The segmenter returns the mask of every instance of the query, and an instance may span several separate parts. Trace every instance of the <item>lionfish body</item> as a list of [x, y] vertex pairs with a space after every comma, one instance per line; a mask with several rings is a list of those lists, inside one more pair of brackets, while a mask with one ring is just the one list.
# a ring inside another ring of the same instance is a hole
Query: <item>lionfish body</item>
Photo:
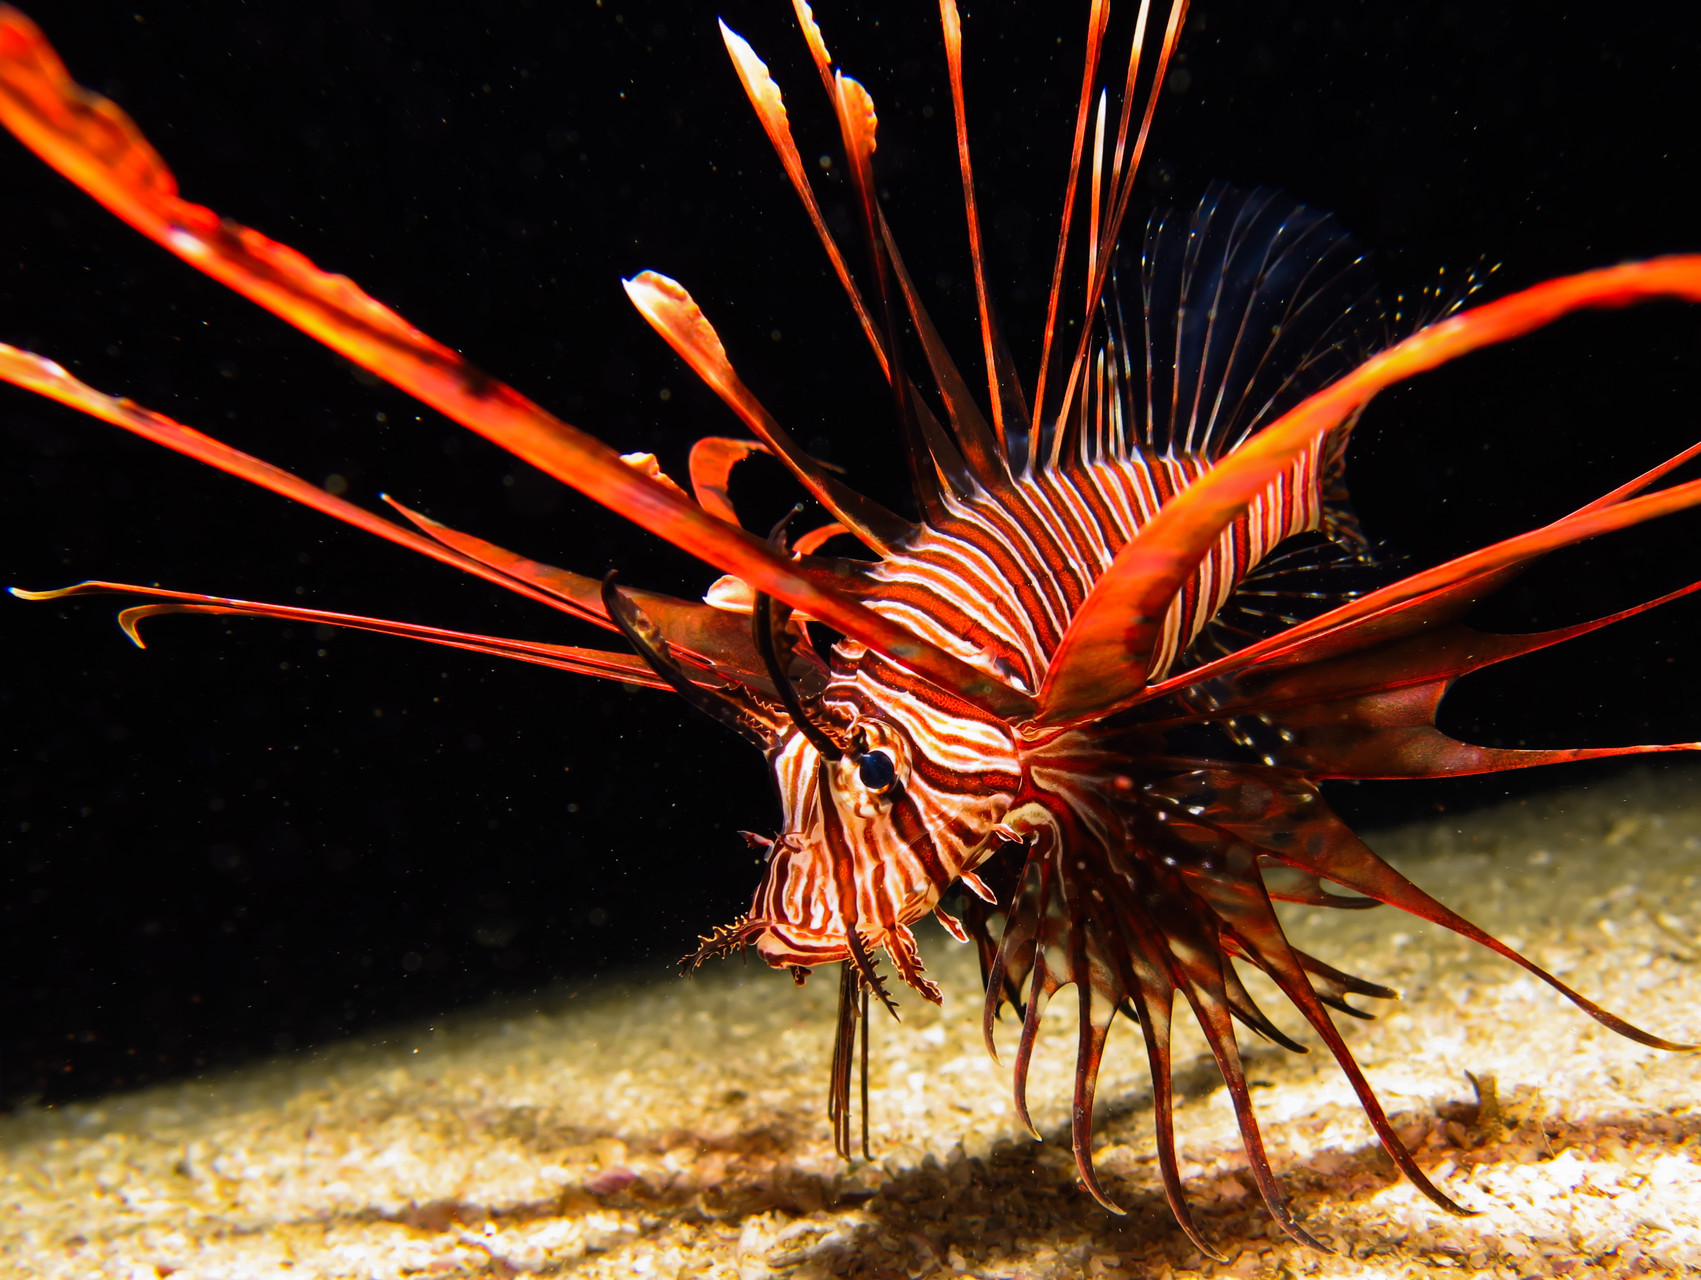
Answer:
[[[985, 402], [971, 393], [919, 300], [874, 192], [875, 110], [864, 88], [835, 69], [807, 4], [794, 6], [841, 131], [869, 266], [864, 295], [815, 203], [778, 89], [749, 45], [722, 27], [735, 69], [841, 280], [894, 400], [917, 516], [908, 520], [859, 495], [791, 440], [734, 372], [709, 321], [681, 286], [649, 271], [626, 283], [637, 309], [741, 419], [754, 439], [706, 438], [692, 450], [688, 493], [645, 455], [621, 455], [512, 391], [296, 253], [179, 198], [169, 171], [117, 107], [77, 87], [29, 20], [0, 8], [0, 120], [49, 162], [164, 247], [437, 409], [724, 572], [698, 604], [551, 567], [396, 506], [408, 524], [378, 515], [132, 403], [101, 395], [42, 357], [0, 346], [0, 376], [625, 638], [634, 653], [532, 642], [126, 584], [90, 583], [30, 597], [118, 589], [151, 600], [120, 615], [126, 629], [161, 611], [269, 616], [364, 628], [678, 693], [762, 750], [783, 804], [750, 913], [707, 938], [694, 960], [748, 945], [801, 979], [817, 965], [840, 963], [840, 1016], [830, 1102], [839, 1150], [849, 1155], [851, 1061], [873, 997], [892, 1004], [880, 963], [934, 1001], [911, 928], [929, 914], [979, 950], [986, 981], [985, 1036], [1006, 1004], [1022, 1023], [1014, 1065], [1018, 1111], [1044, 1004], [1071, 985], [1080, 1010], [1072, 1138], [1083, 1183], [1108, 1206], [1090, 1160], [1093, 1089], [1109, 1025], [1120, 1014], [1140, 1024], [1149, 1060], [1165, 1189], [1182, 1227], [1206, 1252], [1183, 1198], [1170, 1121], [1170, 1025], [1178, 997], [1200, 1023], [1230, 1093], [1262, 1198], [1286, 1231], [1305, 1241], [1264, 1156], [1232, 1023], [1299, 1049], [1251, 1000], [1236, 963], [1263, 971], [1335, 1055], [1397, 1165], [1436, 1203], [1454, 1209], [1401, 1144], [1331, 1020], [1330, 1009], [1365, 1017], [1345, 997], [1393, 995], [1291, 946], [1271, 901], [1353, 908], [1388, 903], [1478, 940], [1538, 975], [1606, 1025], [1650, 1045], [1680, 1049], [1607, 1013], [1431, 898], [1387, 865], [1327, 809], [1318, 784], [1328, 778], [1435, 777], [1701, 744], [1546, 751], [1479, 749], [1436, 730], [1435, 708], [1456, 677], [1653, 607], [1537, 635], [1488, 636], [1461, 621], [1472, 605], [1545, 552], [1701, 502], [1701, 481], [1655, 487], [1692, 449], [1552, 524], [1370, 591], [1358, 585], [1373, 563], [1343, 498], [1342, 457], [1356, 417], [1380, 388], [1578, 309], [1671, 295], [1701, 301], [1701, 258], [1667, 258], [1568, 277], [1453, 315], [1389, 345], [1366, 261], [1332, 219], [1272, 192], [1213, 187], [1195, 210], [1154, 217], [1137, 264], [1117, 266], [1119, 232], [1185, 6], [1175, 5], [1153, 54], [1141, 5], [1113, 136], [1105, 94], [1088, 130], [1109, 8], [1095, 2], [1040, 371], [1029, 385], [1009, 362], [985, 285], [963, 101], [960, 23], [953, 0], [941, 2], [986, 371]], [[756, 450], [783, 462], [828, 520], [793, 540], [784, 521], [765, 541], [743, 531], [726, 495], [730, 471]], [[1067, 252], [1086, 240], [1079, 346], [1053, 359]], [[833, 539], [862, 544], [858, 556], [820, 554]], [[962, 921], [940, 905], [961, 884]], [[930, 391], [905, 367], [919, 349]]]

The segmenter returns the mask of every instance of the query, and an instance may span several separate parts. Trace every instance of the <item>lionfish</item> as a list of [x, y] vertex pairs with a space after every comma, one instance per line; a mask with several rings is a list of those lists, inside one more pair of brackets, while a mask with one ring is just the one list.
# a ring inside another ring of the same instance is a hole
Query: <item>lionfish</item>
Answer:
[[[621, 454], [512, 390], [299, 253], [180, 198], [165, 163], [116, 104], [78, 87], [28, 18], [0, 8], [0, 121], [60, 173], [166, 249], [447, 416], [724, 573], [696, 603], [545, 565], [389, 501], [401, 520], [384, 517], [128, 400], [102, 395], [42, 356], [0, 345], [0, 377], [621, 637], [630, 651], [528, 641], [100, 580], [23, 598], [120, 591], [147, 600], [119, 614], [127, 633], [157, 613], [265, 616], [381, 632], [674, 693], [753, 743], [771, 768], [784, 811], [776, 836], [747, 836], [767, 857], [749, 915], [711, 933], [689, 963], [748, 946], [801, 982], [817, 965], [838, 964], [840, 1005], [828, 1103], [838, 1151], [850, 1157], [856, 1046], [861, 1034], [862, 1150], [867, 1151], [867, 1028], [871, 999], [896, 1012], [880, 959], [921, 997], [938, 1002], [911, 928], [928, 915], [980, 953], [987, 1048], [1003, 1005], [1021, 1020], [1013, 1071], [1017, 1114], [1032, 1131], [1024, 1088], [1042, 1010], [1069, 985], [1080, 1009], [1071, 1130], [1081, 1183], [1110, 1210], [1090, 1152], [1095, 1084], [1108, 1030], [1119, 1013], [1139, 1025], [1149, 1063], [1162, 1181], [1181, 1229], [1211, 1255], [1187, 1208], [1173, 1142], [1170, 1032], [1178, 995], [1202, 1028], [1233, 1105], [1257, 1190], [1284, 1232], [1310, 1245], [1265, 1157], [1233, 1023], [1302, 1052], [1257, 1006], [1238, 975], [1241, 963], [1267, 975], [1332, 1053], [1396, 1166], [1439, 1207], [1464, 1213], [1417, 1167], [1336, 1028], [1329, 1010], [1366, 1018], [1346, 997], [1396, 994], [1298, 950], [1284, 934], [1273, 901], [1350, 909], [1386, 903], [1472, 939], [1529, 970], [1604, 1025], [1645, 1045], [1683, 1050], [1612, 1015], [1425, 893], [1366, 846], [1324, 802], [1323, 780], [1457, 776], [1633, 753], [1701, 749], [1698, 743], [1561, 750], [1497, 750], [1454, 740], [1435, 727], [1439, 701], [1459, 676], [1582, 635], [1700, 588], [1701, 582], [1604, 618], [1537, 634], [1485, 634], [1462, 621], [1471, 608], [1544, 553], [1701, 503], [1701, 480], [1655, 488], [1697, 445], [1557, 521], [1370, 590], [1356, 586], [1372, 556], [1346, 504], [1342, 462], [1353, 425], [1378, 390], [1576, 311], [1671, 295], [1701, 302], [1701, 255], [1635, 262], [1558, 279], [1444, 317], [1390, 342], [1368, 262], [1333, 218], [1272, 191], [1213, 186], [1195, 208], [1153, 215], [1125, 296], [1115, 267], [1136, 178], [1188, 6], [1179, 0], [1156, 20], [1141, 0], [1118, 94], [1100, 86], [1111, 4], [1093, 0], [1039, 366], [1030, 382], [1013, 365], [989, 296], [966, 119], [960, 18], [955, 0], [939, 3], [986, 382], [982, 399], [942, 344], [884, 216], [875, 179], [877, 116], [868, 90], [836, 67], [805, 0], [795, 14], [839, 128], [867, 265], [859, 284], [806, 176], [779, 88], [750, 44], [722, 24], [731, 64], [814, 228], [889, 388], [916, 513], [905, 517], [863, 496], [794, 441], [734, 371], [712, 324], [680, 283], [648, 270], [624, 283], [639, 312], [742, 421], [749, 437], [698, 440], [683, 489], [647, 454]], [[732, 469], [758, 451], [778, 459], [828, 519], [795, 535], [787, 517], [765, 538], [745, 532], [727, 494]], [[940, 905], [954, 885], [963, 887], [961, 921]], [[1084, 242], [1085, 277], [1065, 288]]]

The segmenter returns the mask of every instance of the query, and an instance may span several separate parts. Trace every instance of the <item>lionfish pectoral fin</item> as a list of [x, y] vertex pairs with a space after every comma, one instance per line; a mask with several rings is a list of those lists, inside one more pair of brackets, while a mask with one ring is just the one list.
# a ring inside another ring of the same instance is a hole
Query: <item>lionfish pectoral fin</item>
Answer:
[[657, 689], [672, 687], [655, 677], [644, 664], [629, 654], [456, 631], [360, 615], [272, 604], [109, 581], [93, 580], [54, 590], [38, 591], [10, 588], [13, 595], [26, 600], [41, 601], [98, 593], [118, 593], [151, 597], [161, 602], [124, 608], [118, 616], [120, 626], [138, 648], [146, 648], [140, 633], [140, 623], [151, 617], [173, 614], [251, 617], [310, 623], [420, 640], [440, 646], [511, 659], [547, 667]]
[[[1040, 695], [1040, 721], [1057, 726], [1103, 716], [1160, 692], [1147, 682], [1167, 608], [1229, 525], [1319, 441], [1380, 390], [1482, 347], [1523, 335], [1579, 308], [1620, 306], [1667, 295], [1701, 302], [1701, 255], [1624, 264], [1553, 280], [1459, 314], [1415, 333], [1309, 397], [1241, 445], [1163, 507], [1120, 550], [1071, 621], [1049, 664]], [[1586, 511], [1491, 548], [1466, 570], [1455, 561], [1436, 579], [1422, 573], [1395, 586], [1411, 597], [1413, 584], [1430, 582], [1437, 587], [1588, 537], [1701, 502], [1701, 482], [1691, 482], [1600, 510]], [[1365, 611], [1367, 597], [1294, 630], [1316, 633], [1350, 610]], [[1248, 650], [1230, 657], [1248, 666]]]
[[379, 498], [434, 540], [486, 566], [527, 583], [560, 599], [579, 617], [610, 630], [617, 630], [604, 612], [600, 596], [601, 583], [598, 579], [532, 560], [482, 539], [459, 531], [407, 506], [388, 493], [380, 493]]
[[1289, 1237], [1326, 1253], [1334, 1252], [1299, 1225], [1271, 1166], [1262, 1139], [1233, 1028], [1233, 1022], [1218, 975], [1207, 974], [1201, 966], [1194, 966], [1180, 986], [1209, 1044], [1233, 1107], [1252, 1177], [1268, 1213]]
[[[581, 617], [578, 610], [555, 594], [533, 586], [433, 539], [422, 536], [276, 466], [124, 398], [109, 396], [77, 380], [58, 364], [39, 355], [0, 343], [0, 379], [86, 414], [403, 547], [479, 577], [512, 592]], [[5, 16], [0, 14], [0, 49], [5, 35]]]
[[[0, 121], [47, 162], [112, 212], [191, 265], [288, 321], [313, 338], [520, 458], [662, 538], [861, 642], [945, 690], [1003, 717], [1029, 716], [1033, 700], [820, 582], [755, 538], [705, 511], [687, 496], [623, 463], [614, 450], [487, 375], [368, 296], [346, 277], [324, 272], [298, 252], [178, 197], [173, 176], [140, 132], [116, 105], [75, 85], [37, 27], [13, 9], [0, 13]], [[440, 548], [426, 552], [440, 559], [449, 553]]]
[[1041, 911], [1029, 903], [1018, 909], [1025, 899], [1039, 900], [1049, 888], [1050, 874], [1044, 857], [1036, 857], [1039, 841], [1026, 848], [1025, 858], [1008, 902], [1001, 904], [989, 889], [986, 897], [995, 906], [1003, 905], [1005, 917], [997, 943], [988, 957], [986, 944], [989, 940], [987, 912], [978, 908], [972, 917], [983, 940], [982, 951], [985, 994], [982, 1019], [983, 1043], [994, 1063], [1000, 1062], [994, 1032], [997, 1017], [1006, 1002], [1017, 1012], [1024, 1012], [1023, 987], [1031, 973]]
[[1076, 976], [1079, 1025], [1071, 1116], [1071, 1145], [1082, 1184], [1099, 1204], [1112, 1213], [1124, 1216], [1127, 1211], [1110, 1198], [1100, 1183], [1091, 1148], [1093, 1112], [1097, 1079], [1110, 1026], [1120, 1003], [1116, 986], [1105, 973], [1092, 971], [1103, 966], [1080, 957], [1088, 971]]
[[[1307, 974], [1308, 966], [1292, 948], [1263, 886], [1258, 854], [1247, 844], [1234, 844], [1212, 857], [1209, 868], [1198, 865], [1187, 874], [1192, 888], [1231, 932], [1238, 948], [1271, 979], [1325, 1042], [1353, 1089], [1375, 1132], [1397, 1166], [1427, 1198], [1448, 1211], [1460, 1215], [1469, 1213], [1432, 1185], [1388, 1120], [1378, 1099], [1325, 1009]], [[1387, 991], [1372, 984], [1329, 971], [1367, 995]], [[1221, 967], [1225, 980], [1233, 970], [1226, 958]], [[1225, 984], [1224, 993], [1232, 996], [1232, 984]], [[1224, 1000], [1233, 1011], [1233, 999]]]
[[[1259, 852], [1462, 935], [1507, 958], [1543, 981], [1601, 1024], [1643, 1045], [1671, 1051], [1688, 1051], [1699, 1046], [1671, 1041], [1643, 1030], [1604, 1009], [1458, 913], [1433, 898], [1380, 857], [1328, 808], [1313, 783], [1292, 772], [1267, 770], [1255, 776], [1226, 766], [1189, 774], [1194, 786], [1208, 785], [1211, 799], [1206, 822], [1255, 846]], [[1391, 996], [1395, 994], [1306, 958], [1296, 962], [1346, 991], [1375, 996]], [[1301, 825], [1307, 834], [1303, 841], [1292, 837]]]
[[1137, 1011], [1152, 1085], [1155, 1139], [1166, 1200], [1182, 1232], [1206, 1256], [1219, 1263], [1227, 1260], [1204, 1236], [1193, 1219], [1186, 1197], [1175, 1146], [1171, 1052], [1174, 987], [1167, 974], [1149, 971], [1133, 984], [1129, 997]]
[[1240, 1022], [1266, 1039], [1293, 1053], [1304, 1054], [1309, 1052], [1307, 1047], [1286, 1034], [1260, 1009], [1240, 978], [1233, 964], [1225, 962], [1222, 967], [1222, 977], [1224, 985], [1224, 999], [1232, 1015]]

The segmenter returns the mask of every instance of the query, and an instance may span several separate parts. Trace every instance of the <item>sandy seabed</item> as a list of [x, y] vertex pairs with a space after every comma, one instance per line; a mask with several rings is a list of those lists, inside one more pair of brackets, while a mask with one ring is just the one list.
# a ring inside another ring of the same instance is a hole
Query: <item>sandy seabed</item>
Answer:
[[[947, 997], [942, 1011], [908, 1002], [903, 1027], [876, 1020], [872, 1068], [873, 1162], [847, 1166], [834, 1157], [823, 1105], [836, 982], [819, 979], [796, 991], [784, 975], [732, 963], [693, 979], [610, 985], [520, 1013], [510, 1009], [393, 1031], [381, 1047], [347, 1046], [219, 1076], [0, 1121], [0, 1272], [13, 1277], [230, 1278], [560, 1275], [591, 1277], [1166, 1277], [1185, 1272], [1243, 1277], [1701, 1275], [1701, 1056], [1659, 1053], [1612, 1035], [1511, 964], [1397, 912], [1284, 911], [1300, 946], [1405, 995], [1370, 1024], [1341, 1019], [1346, 1037], [1425, 1170], [1476, 1217], [1449, 1217], [1397, 1178], [1327, 1054], [1306, 1031], [1307, 1056], [1242, 1040], [1272, 1159], [1301, 1219], [1334, 1253], [1296, 1246], [1268, 1221], [1252, 1189], [1227, 1099], [1197, 1033], [1177, 1035], [1178, 1147], [1196, 1216], [1227, 1262], [1205, 1259], [1174, 1226], [1161, 1195], [1143, 1053], [1133, 1027], [1114, 1030], [1099, 1093], [1097, 1163], [1126, 1217], [1104, 1212], [1077, 1187], [1065, 1131], [1075, 1029], [1073, 1001], [1059, 999], [1047, 1016], [1030, 1089], [1045, 1144], [1022, 1133], [1009, 1106], [1009, 1077], [981, 1049], [975, 957], [934, 930], [923, 941]], [[1420, 883], [1606, 1006], [1669, 1038], [1701, 1037], [1701, 773], [1671, 770], [1375, 835], [1372, 842]], [[1299, 1022], [1270, 987], [1253, 992], [1291, 1034]]]

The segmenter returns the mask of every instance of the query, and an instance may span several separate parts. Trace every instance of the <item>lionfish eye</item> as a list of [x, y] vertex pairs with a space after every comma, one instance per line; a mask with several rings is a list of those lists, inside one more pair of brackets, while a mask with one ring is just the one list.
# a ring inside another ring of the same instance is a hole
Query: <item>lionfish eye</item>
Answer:
[[893, 785], [896, 777], [895, 765], [890, 755], [880, 749], [864, 753], [858, 762], [859, 776], [863, 785], [873, 791], [884, 791]]

